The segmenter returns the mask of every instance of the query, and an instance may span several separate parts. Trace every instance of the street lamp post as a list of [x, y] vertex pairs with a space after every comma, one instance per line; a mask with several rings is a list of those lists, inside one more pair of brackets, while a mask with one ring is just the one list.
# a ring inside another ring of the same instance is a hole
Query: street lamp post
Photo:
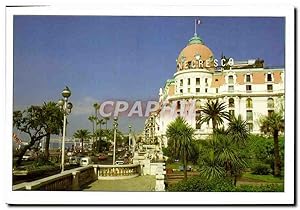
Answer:
[[73, 106], [71, 102], [68, 102], [68, 98], [71, 96], [71, 92], [69, 88], [66, 86], [64, 90], [62, 92], [63, 99], [61, 99], [58, 101], [58, 105], [61, 109], [62, 110], [64, 115], [63, 122], [63, 133], [62, 142], [62, 146], [61, 151], [62, 149], [61, 167], [61, 172], [65, 171], [64, 170], [65, 154], [65, 143], [66, 125], [67, 115], [71, 113], [71, 110]]
[[128, 144], [130, 149], [131, 143], [131, 130], [132, 126], [130, 124], [129, 127], [129, 133], [128, 137], [129, 141]]
[[113, 165], [115, 165], [115, 161], [116, 151], [116, 134], [118, 123], [117, 122], [118, 118], [116, 117], [115, 116], [113, 124], [114, 128], [114, 143], [113, 158]]

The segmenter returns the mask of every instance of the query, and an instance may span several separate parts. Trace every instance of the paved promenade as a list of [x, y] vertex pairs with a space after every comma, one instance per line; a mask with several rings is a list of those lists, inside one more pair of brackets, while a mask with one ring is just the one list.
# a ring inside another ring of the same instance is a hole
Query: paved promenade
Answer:
[[135, 178], [122, 180], [98, 180], [86, 186], [83, 190], [84, 191], [111, 191], [126, 192], [143, 191], [141, 192], [155, 191], [155, 176], [152, 176], [148, 175], [146, 176], [140, 176]]

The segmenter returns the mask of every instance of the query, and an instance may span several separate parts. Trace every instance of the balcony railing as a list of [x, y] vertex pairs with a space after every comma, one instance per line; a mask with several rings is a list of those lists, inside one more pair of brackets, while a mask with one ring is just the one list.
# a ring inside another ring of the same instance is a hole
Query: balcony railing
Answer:
[[103, 180], [125, 179], [133, 178], [139, 176], [141, 173], [141, 168], [139, 164], [129, 164], [127, 165], [94, 165], [94, 170], [96, 170], [97, 171], [98, 179]]

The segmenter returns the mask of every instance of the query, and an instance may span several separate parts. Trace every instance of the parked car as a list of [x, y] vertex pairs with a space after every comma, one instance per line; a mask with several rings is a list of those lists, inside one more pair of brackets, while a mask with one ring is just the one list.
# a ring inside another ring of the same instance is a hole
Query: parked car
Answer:
[[68, 158], [70, 159], [68, 161], [70, 165], [79, 165], [80, 163], [80, 158], [76, 156], [72, 156]]
[[80, 160], [80, 166], [86, 166], [90, 164], [92, 164], [91, 158], [89, 157], [82, 157]]
[[107, 155], [103, 154], [99, 154], [98, 159], [99, 160], [106, 160], [108, 158]]
[[115, 164], [118, 165], [123, 165], [124, 163], [124, 161], [120, 160], [115, 161]]
[[29, 155], [23, 155], [22, 160], [29, 161], [27, 160], [32, 160], [32, 157]]

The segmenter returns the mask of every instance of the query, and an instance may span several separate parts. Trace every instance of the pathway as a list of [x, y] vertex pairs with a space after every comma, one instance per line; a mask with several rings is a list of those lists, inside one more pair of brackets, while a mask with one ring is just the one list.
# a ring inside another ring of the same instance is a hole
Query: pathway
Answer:
[[84, 187], [83, 191], [112, 191], [117, 192], [115, 191], [121, 192], [140, 191], [144, 192], [151, 191], [155, 191], [155, 176], [145, 175], [147, 176], [141, 176], [134, 178], [130, 179], [118, 180], [98, 180]]

